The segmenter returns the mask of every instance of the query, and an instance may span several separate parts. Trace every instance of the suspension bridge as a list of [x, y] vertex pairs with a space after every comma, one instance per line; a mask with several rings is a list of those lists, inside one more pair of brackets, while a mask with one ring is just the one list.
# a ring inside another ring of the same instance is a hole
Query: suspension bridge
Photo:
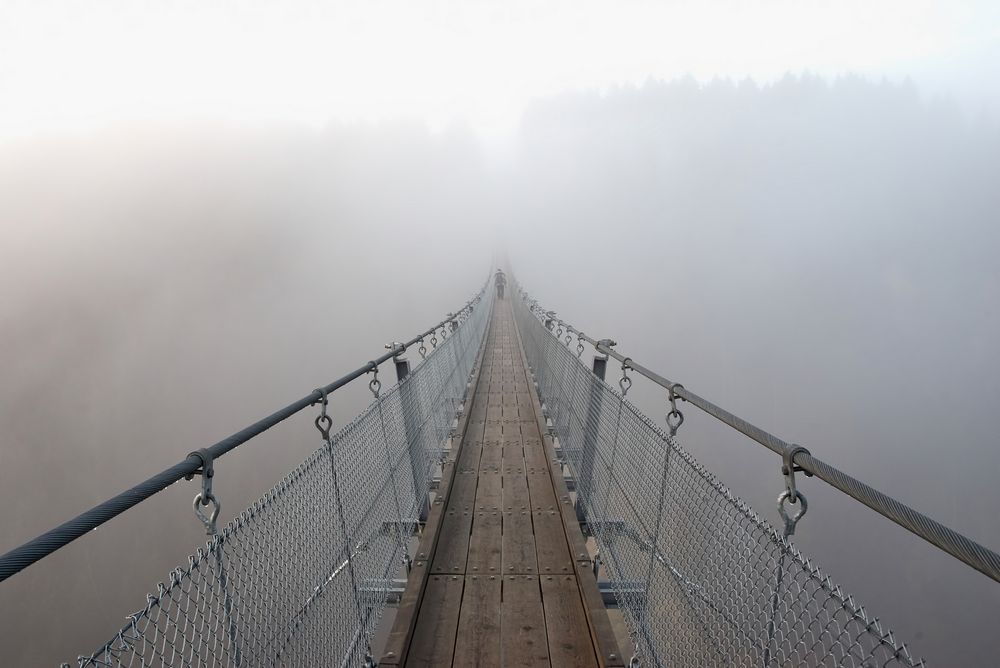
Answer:
[[[338, 379], [0, 557], [0, 580], [6, 579], [170, 485], [197, 478], [193, 508], [210, 539], [158, 584], [99, 648], [82, 648], [78, 666], [787, 666], [923, 666], [906, 645], [789, 542], [809, 502], [796, 486], [796, 474], [817, 477], [1000, 583], [1000, 556], [828, 464], [807, 449], [775, 437], [617, 351], [610, 339], [594, 340], [542, 307], [519, 285], [500, 298], [489, 280], [472, 299], [434, 326]], [[777, 502], [780, 525], [774, 526], [730, 492], [683, 449], [677, 439], [685, 403], [704, 411], [774, 452], [786, 487]], [[218, 525], [220, 503], [213, 491], [216, 460], [268, 429], [303, 412], [320, 447], [226, 526]], [[326, 409], [335, 390], [367, 377], [373, 402], [352, 421], [336, 429]], [[662, 428], [626, 398], [635, 373], [663, 386], [671, 409]], [[617, 385], [604, 378], [611, 358], [622, 364]], [[397, 383], [386, 389], [378, 372], [391, 363]]]

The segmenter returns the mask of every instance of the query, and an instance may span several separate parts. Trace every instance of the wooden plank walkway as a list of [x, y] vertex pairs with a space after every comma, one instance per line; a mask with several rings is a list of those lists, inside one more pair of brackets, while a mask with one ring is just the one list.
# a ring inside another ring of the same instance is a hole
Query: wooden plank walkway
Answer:
[[623, 666], [591, 568], [591, 563], [548, 437], [542, 435], [538, 397], [528, 379], [520, 342], [508, 300], [497, 300], [473, 387], [459, 430], [462, 442], [445, 467], [440, 497], [435, 499], [399, 610], [379, 664], [385, 666]]

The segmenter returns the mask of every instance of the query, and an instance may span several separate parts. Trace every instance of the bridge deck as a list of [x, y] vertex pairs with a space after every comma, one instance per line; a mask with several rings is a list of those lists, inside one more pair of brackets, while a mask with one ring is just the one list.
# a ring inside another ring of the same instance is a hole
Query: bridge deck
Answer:
[[440, 495], [433, 505], [414, 566], [380, 665], [435, 666], [623, 666], [591, 568], [591, 562], [548, 438], [542, 438], [539, 401], [526, 373], [521, 347], [508, 300], [497, 302], [466, 415], [460, 425], [461, 443], [445, 468]]

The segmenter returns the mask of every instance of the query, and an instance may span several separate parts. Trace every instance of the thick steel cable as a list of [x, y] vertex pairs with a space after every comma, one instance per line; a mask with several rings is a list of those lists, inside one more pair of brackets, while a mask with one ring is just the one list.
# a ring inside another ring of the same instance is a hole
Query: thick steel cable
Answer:
[[[192, 454], [180, 462], [60, 525], [15, 548], [0, 556], [0, 583], [8, 578], [96, 528], [183, 478], [194, 475], [201, 468], [202, 460], [199, 456]], [[397, 345], [381, 356], [357, 369], [207, 448], [207, 452], [216, 459], [302, 410], [321, 400], [324, 394], [329, 394], [377, 368], [382, 363], [401, 353], [431, 333], [466, 314], [482, 296], [489, 282], [477, 295], [464, 304], [460, 310], [405, 343]]]
[[[1000, 583], [1000, 555], [986, 547], [864, 483], [808, 453], [800, 451], [793, 456], [792, 462], [804, 471], [822, 480], [907, 530]], [[535, 303], [533, 309], [540, 318], [548, 317], [593, 346], [598, 353], [604, 354], [622, 362], [628, 361], [628, 367], [668, 390], [672, 388], [676, 395], [781, 456], [795, 446], [724, 409], [614, 350], [603, 340], [594, 340]], [[527, 293], [523, 293], [525, 300], [532, 301]]]

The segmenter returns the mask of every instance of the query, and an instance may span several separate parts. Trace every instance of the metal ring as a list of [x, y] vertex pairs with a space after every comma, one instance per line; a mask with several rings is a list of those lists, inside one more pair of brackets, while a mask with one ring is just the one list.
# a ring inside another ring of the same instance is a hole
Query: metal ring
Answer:
[[[193, 504], [194, 512], [205, 526], [207, 535], [217, 535], [216, 522], [221, 509], [221, 505], [217, 499], [212, 495], [205, 497], [200, 492], [194, 497]], [[213, 508], [210, 514], [206, 516], [201, 509], [201, 505], [207, 505], [213, 503]]]
[[378, 398], [380, 391], [382, 385], [380, 380], [376, 377], [371, 380], [369, 384], [369, 388], [372, 392], [375, 397]]
[[[785, 525], [785, 531], [784, 535], [786, 538], [794, 534], [796, 524], [806, 513], [808, 509], [808, 504], [804, 495], [796, 489], [794, 493], [795, 500], [791, 499], [792, 495], [788, 490], [784, 490], [777, 498], [777, 509]], [[789, 517], [784, 505], [786, 501], [793, 503], [798, 502], [799, 509], [793, 516]]]
[[328, 441], [330, 428], [332, 427], [332, 418], [324, 413], [324, 414], [318, 416], [315, 420], [315, 425], [320, 432], [323, 439]]
[[682, 412], [681, 412], [675, 408], [666, 414], [666, 421], [670, 432], [670, 436], [675, 436], [678, 429], [684, 422], [684, 417]]

